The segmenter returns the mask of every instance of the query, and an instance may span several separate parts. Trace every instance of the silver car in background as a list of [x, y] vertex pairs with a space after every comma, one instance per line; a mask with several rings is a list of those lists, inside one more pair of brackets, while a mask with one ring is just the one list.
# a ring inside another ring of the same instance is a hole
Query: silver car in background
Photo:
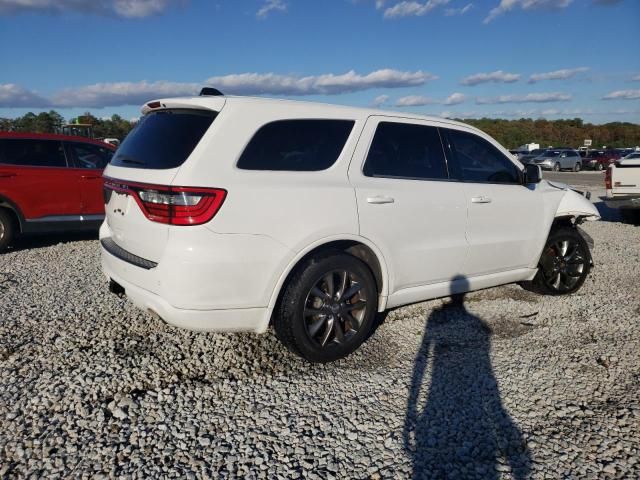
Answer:
[[532, 160], [532, 163], [539, 165], [542, 169], [558, 171], [562, 169], [569, 169], [577, 172], [581, 170], [582, 166], [582, 160], [577, 150], [560, 148], [558, 149], [547, 149], [538, 156]]

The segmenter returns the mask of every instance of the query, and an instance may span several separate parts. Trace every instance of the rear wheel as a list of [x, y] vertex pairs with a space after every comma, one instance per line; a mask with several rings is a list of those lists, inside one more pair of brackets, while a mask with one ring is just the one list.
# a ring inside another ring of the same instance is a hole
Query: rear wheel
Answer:
[[532, 282], [524, 282], [520, 285], [528, 290], [547, 295], [564, 295], [571, 294], [580, 289], [589, 273], [591, 266], [591, 257], [587, 243], [575, 228], [563, 227], [551, 232], [540, 258], [538, 266], [538, 271]]
[[342, 358], [356, 350], [368, 337], [373, 327], [377, 309], [377, 291], [374, 278], [368, 267], [360, 260], [350, 255], [342, 253], [329, 253], [310, 258], [292, 276], [285, 287], [274, 324], [276, 335], [291, 351], [312, 362], [325, 363]]
[[602, 171], [604, 168], [602, 164], [602, 163], [597, 162], [595, 169], [599, 171]]
[[574, 172], [579, 172], [581, 169], [581, 164], [580, 162], [576, 162], [576, 164], [574, 166]]
[[560, 165], [559, 163], [555, 163], [554, 168], [553, 166], [553, 171], [560, 171]]
[[9, 246], [13, 239], [15, 234], [15, 226], [11, 214], [5, 209], [0, 209], [0, 252], [5, 250]]

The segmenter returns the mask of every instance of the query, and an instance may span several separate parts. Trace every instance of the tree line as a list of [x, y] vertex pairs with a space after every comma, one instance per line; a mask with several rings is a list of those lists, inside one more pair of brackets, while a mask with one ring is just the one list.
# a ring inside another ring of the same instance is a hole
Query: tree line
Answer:
[[580, 118], [558, 120], [532, 119], [524, 119], [512, 120], [482, 118], [461, 120], [482, 130], [496, 139], [507, 148], [514, 148], [527, 143], [538, 143], [543, 148], [548, 146], [576, 148], [583, 145], [586, 139], [592, 140], [593, 147], [631, 147], [640, 145], [640, 125], [626, 122], [614, 122], [597, 125], [583, 122]]
[[121, 140], [126, 136], [136, 123], [124, 119], [115, 113], [109, 118], [99, 118], [88, 112], [75, 118], [67, 120], [56, 111], [52, 110], [48, 112], [42, 112], [37, 114], [30, 112], [23, 116], [11, 119], [9, 118], [0, 118], [0, 131], [32, 132], [39, 133], [62, 133], [62, 128], [64, 124], [73, 123], [88, 124], [92, 125], [93, 135], [96, 138], [117, 138]]
[[[551, 146], [558, 147], [562, 146], [575, 148], [582, 145], [585, 139], [591, 139], [594, 147], [627, 147], [640, 145], [640, 125], [626, 122], [615, 122], [598, 125], [586, 123], [580, 118], [557, 120], [533, 119], [525, 118], [514, 120], [483, 118], [461, 120], [480, 129], [492, 136], [507, 148], [514, 148], [527, 143], [539, 143], [541, 147]], [[41, 133], [59, 133], [67, 122], [58, 112], [52, 110], [37, 114], [30, 112], [21, 117], [13, 118], [0, 118], [0, 131], [36, 132]], [[76, 118], [78, 123], [91, 124], [95, 138], [117, 138], [122, 140], [136, 124], [117, 115], [107, 119], [95, 117], [90, 111]]]

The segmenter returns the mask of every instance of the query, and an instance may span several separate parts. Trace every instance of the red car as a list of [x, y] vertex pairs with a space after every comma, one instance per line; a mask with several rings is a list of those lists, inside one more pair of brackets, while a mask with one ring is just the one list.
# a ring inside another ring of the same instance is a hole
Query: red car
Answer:
[[114, 146], [99, 141], [81, 137], [47, 134], [0, 132], [0, 251], [6, 248], [17, 234], [22, 234], [89, 229], [97, 229], [104, 217], [103, 183], [102, 172], [115, 150]]
[[590, 150], [582, 160], [582, 165], [584, 169], [590, 169], [602, 171], [621, 157], [620, 153], [616, 150]]

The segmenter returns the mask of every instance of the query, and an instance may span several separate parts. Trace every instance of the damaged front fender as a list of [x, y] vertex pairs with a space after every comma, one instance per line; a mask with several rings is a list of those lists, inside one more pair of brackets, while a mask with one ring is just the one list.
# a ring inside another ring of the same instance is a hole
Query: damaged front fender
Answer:
[[559, 204], [556, 211], [556, 218], [561, 217], [574, 217], [579, 224], [583, 220], [593, 221], [601, 218], [597, 209], [590, 200], [576, 192], [568, 189], [566, 191]]

